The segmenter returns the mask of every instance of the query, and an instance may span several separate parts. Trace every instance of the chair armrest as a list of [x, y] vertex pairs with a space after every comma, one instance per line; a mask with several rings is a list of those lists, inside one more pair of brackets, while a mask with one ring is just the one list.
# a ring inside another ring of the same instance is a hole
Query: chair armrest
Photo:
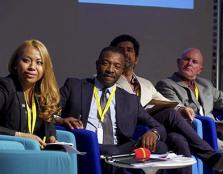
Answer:
[[210, 144], [213, 149], [217, 151], [218, 149], [217, 137], [216, 126], [214, 120], [212, 118], [205, 116], [196, 115], [197, 120], [198, 119], [202, 122], [203, 132], [203, 139]]
[[25, 148], [20, 142], [14, 141], [0, 140], [0, 150], [25, 150]]
[[26, 150], [0, 150], [0, 159], [1, 163], [0, 164], [1, 174], [20, 174], [18, 173], [27, 174], [63, 174], [61, 173], [68, 174], [75, 174], [73, 171], [73, 165], [72, 167], [73, 162], [68, 154], [68, 153], [56, 151], [46, 151]]
[[[67, 130], [63, 127], [61, 127], [61, 130], [57, 130], [56, 131], [57, 140], [63, 142], [71, 143], [73, 144], [75, 148], [77, 148], [76, 145], [76, 140], [74, 134], [72, 132], [66, 131]], [[72, 166], [75, 174], [76, 172], [77, 174], [77, 154], [73, 153], [69, 153], [70, 157], [72, 161]], [[59, 129], [59, 127], [57, 128]]]
[[38, 151], [40, 150], [40, 146], [38, 142], [32, 139], [28, 138], [19, 137], [6, 135], [0, 135], [0, 140], [15, 141], [19, 142], [24, 146], [26, 150], [38, 150]]
[[202, 123], [199, 119], [195, 118], [192, 123], [193, 127], [199, 136], [203, 139], [203, 134]]

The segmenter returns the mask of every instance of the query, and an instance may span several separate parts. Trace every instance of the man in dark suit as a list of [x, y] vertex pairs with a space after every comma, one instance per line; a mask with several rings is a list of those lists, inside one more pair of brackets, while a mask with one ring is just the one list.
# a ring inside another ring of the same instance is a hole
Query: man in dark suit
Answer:
[[[76, 79], [68, 79], [65, 83], [61, 90], [62, 100], [61, 99], [62, 107], [62, 115], [63, 119], [60, 120], [61, 123], [67, 125], [71, 128], [85, 128], [93, 131], [97, 133], [100, 146], [101, 154], [116, 154], [127, 153], [134, 149], [136, 142], [131, 139], [137, 124], [142, 124], [151, 128], [151, 129], [142, 136], [140, 143], [142, 147], [148, 147], [153, 152], [160, 152], [162, 153], [166, 151], [166, 145], [161, 142], [166, 140], [166, 132], [163, 126], [161, 125], [155, 120], [143, 109], [137, 96], [136, 95], [132, 95], [120, 88], [116, 87], [116, 82], [123, 72], [125, 62], [123, 52], [120, 48], [108, 47], [101, 51], [99, 58], [96, 63], [97, 74], [96, 78], [80, 80]], [[197, 154], [217, 171], [223, 163], [223, 159], [220, 154], [215, 153], [213, 149], [205, 142], [200, 139], [192, 129], [185, 124], [180, 123], [181, 119], [175, 119], [175, 117], [166, 116], [171, 119], [166, 120], [166, 125], [169, 125], [168, 130], [175, 128], [175, 131], [185, 132], [188, 128], [193, 134], [189, 138], [192, 142], [194, 149], [198, 151]], [[98, 104], [105, 88], [109, 91], [108, 97], [107, 108], [108, 115], [105, 113], [103, 119], [103, 110], [100, 104]], [[105, 133], [107, 133], [108, 123], [105, 127], [104, 125], [109, 114], [111, 117], [112, 130], [110, 134], [112, 139], [109, 143], [105, 142], [105, 137], [109, 137], [108, 133], [104, 138]], [[204, 145], [203, 148], [199, 148], [199, 145]], [[77, 118], [81, 115], [81, 121]]]
[[[138, 123], [149, 127], [150, 129], [141, 138], [139, 144], [144, 147], [148, 147], [152, 152], [161, 153], [165, 153], [167, 150], [166, 144], [161, 141], [165, 141], [166, 137], [166, 133], [165, 128], [150, 116], [142, 107], [137, 97], [128, 93], [122, 89], [117, 87], [115, 83], [123, 72], [124, 64], [124, 57], [121, 49], [113, 47], [105, 47], [102, 51], [96, 63], [97, 77], [92, 79], [87, 79], [81, 80], [72, 78], [67, 80], [61, 90], [62, 100], [61, 98], [62, 110], [62, 118], [59, 122], [69, 126], [71, 128], [85, 128], [97, 133], [100, 146], [100, 150], [101, 154], [107, 154], [111, 155], [116, 154], [129, 153], [134, 149], [137, 142], [131, 139]], [[103, 109], [99, 101], [101, 100], [104, 89], [110, 91], [106, 94], [108, 99], [107, 103], [108, 107]], [[104, 140], [109, 136], [106, 129], [110, 126], [106, 122], [106, 117], [110, 117], [111, 133], [110, 141]], [[102, 169], [104, 173], [117, 173], [116, 169], [111, 172], [107, 165], [103, 165]], [[81, 115], [81, 121], [77, 118]], [[105, 109], [108, 112], [103, 113]], [[101, 110], [102, 112], [97, 112]]]

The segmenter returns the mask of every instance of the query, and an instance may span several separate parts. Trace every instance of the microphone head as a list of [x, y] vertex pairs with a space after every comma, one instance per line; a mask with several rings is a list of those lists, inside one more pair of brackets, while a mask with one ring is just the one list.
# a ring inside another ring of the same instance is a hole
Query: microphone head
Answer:
[[148, 160], [150, 157], [151, 153], [149, 149], [147, 148], [136, 148], [138, 149], [134, 149], [135, 157], [135, 159], [142, 160]]

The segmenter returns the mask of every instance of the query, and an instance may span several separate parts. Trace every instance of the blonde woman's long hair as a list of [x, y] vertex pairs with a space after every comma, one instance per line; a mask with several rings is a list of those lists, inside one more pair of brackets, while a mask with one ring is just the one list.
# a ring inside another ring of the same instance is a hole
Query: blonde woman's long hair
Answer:
[[9, 71], [11, 75], [17, 76], [17, 72], [15, 68], [21, 55], [26, 47], [33, 47], [38, 50], [41, 56], [43, 63], [43, 76], [40, 80], [36, 82], [35, 86], [34, 91], [35, 96], [37, 96], [38, 100], [37, 100], [40, 106], [40, 117], [46, 121], [51, 121], [53, 117], [53, 114], [58, 114], [61, 110], [59, 105], [60, 99], [60, 95], [58, 86], [54, 73], [51, 58], [47, 49], [43, 43], [38, 40], [33, 39], [31, 40], [27, 40], [22, 43], [15, 51], [12, 56], [9, 63], [8, 68]]

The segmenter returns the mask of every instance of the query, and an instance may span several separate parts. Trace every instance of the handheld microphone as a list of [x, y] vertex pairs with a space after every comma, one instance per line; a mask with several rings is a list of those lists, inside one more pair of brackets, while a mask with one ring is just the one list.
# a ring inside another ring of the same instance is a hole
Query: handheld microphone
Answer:
[[128, 158], [133, 157], [134, 159], [141, 160], [148, 160], [150, 157], [151, 153], [149, 149], [145, 148], [136, 148], [138, 149], [134, 149], [132, 153], [126, 154], [117, 155], [105, 156], [104, 158], [107, 160], [115, 160], [123, 158]]

